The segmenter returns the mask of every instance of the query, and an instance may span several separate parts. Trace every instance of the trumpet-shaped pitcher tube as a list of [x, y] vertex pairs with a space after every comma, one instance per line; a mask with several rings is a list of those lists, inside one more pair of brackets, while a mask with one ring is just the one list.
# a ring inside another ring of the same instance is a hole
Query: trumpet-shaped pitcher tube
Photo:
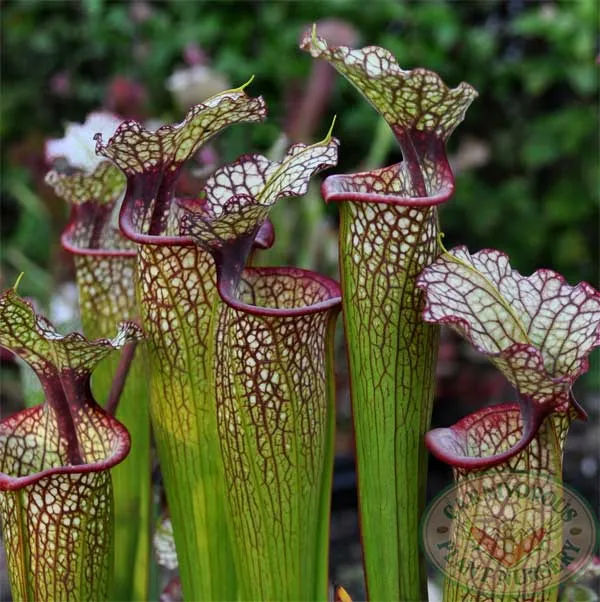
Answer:
[[235, 549], [243, 600], [328, 600], [328, 539], [335, 417], [333, 367], [333, 332], [341, 301], [338, 283], [312, 272], [290, 268], [249, 268], [244, 271], [239, 284], [233, 291], [227, 280], [218, 290], [227, 307], [221, 314], [217, 337], [217, 417], [236, 543]]
[[122, 123], [105, 147], [98, 139], [98, 151], [121, 168], [127, 178], [127, 189], [119, 219], [122, 232], [136, 244], [138, 256], [139, 300], [143, 325], [147, 336], [151, 396], [150, 413], [173, 526], [184, 596], [190, 600], [232, 600], [238, 595], [226, 514], [226, 504], [216, 419], [213, 361], [218, 298], [214, 262], [210, 254], [196, 246], [191, 238], [182, 234], [179, 219], [182, 212], [173, 201], [175, 184], [183, 165], [206, 140], [233, 123], [261, 121], [266, 113], [262, 99], [248, 97], [241, 88], [222, 93], [191, 109], [183, 122], [176, 126], [165, 126], [152, 133], [135, 122]]
[[132, 323], [122, 325], [115, 339], [90, 341], [77, 333], [65, 336], [59, 335], [45, 319], [35, 314], [31, 305], [19, 298], [12, 288], [0, 295], [0, 345], [11, 349], [29, 363], [39, 378], [45, 394], [45, 403], [4, 419], [0, 423], [0, 516], [5, 539], [13, 600], [107, 600], [113, 566], [113, 508], [110, 469], [126, 458], [131, 440], [125, 428], [95, 403], [90, 390], [90, 374], [95, 365], [112, 351], [141, 336], [140, 330]]
[[[425, 292], [424, 320], [447, 324], [468, 340], [500, 369], [517, 390], [519, 403], [484, 409], [462, 420], [451, 428], [436, 429], [427, 434], [426, 442], [433, 454], [453, 467], [457, 483], [457, 511], [453, 520], [452, 549], [446, 569], [445, 597], [447, 601], [500, 601], [513, 599], [549, 602], [556, 601], [563, 559], [561, 555], [563, 512], [533, 495], [518, 495], [513, 492], [540, 492], [548, 499], [562, 497], [562, 452], [570, 421], [583, 413], [571, 394], [572, 383], [588, 368], [587, 354], [600, 342], [600, 294], [585, 282], [570, 287], [558, 273], [543, 268], [526, 278], [511, 267], [505, 254], [490, 248], [471, 255], [463, 246], [445, 252], [420, 275], [417, 285]], [[464, 573], [467, 566], [477, 567], [475, 574]]]
[[215, 256], [218, 292], [225, 305], [221, 308], [215, 343], [215, 365], [217, 417], [227, 488], [240, 594], [244, 600], [325, 600], [327, 596], [328, 524], [331, 482], [334, 417], [332, 382], [332, 336], [340, 300], [338, 284], [309, 271], [284, 268], [243, 269], [249, 255], [250, 245], [266, 220], [269, 210], [281, 198], [304, 195], [312, 175], [336, 163], [338, 143], [329, 132], [324, 140], [313, 145], [297, 144], [290, 148], [281, 162], [272, 161], [261, 155], [246, 155], [216, 171], [206, 183], [204, 204], [191, 201], [181, 203], [187, 213], [182, 223], [199, 245]]
[[[556, 602], [562, 562], [564, 493], [562, 486], [562, 460], [563, 446], [574, 412], [554, 412], [544, 420], [526, 447], [506, 460], [485, 468], [465, 468], [454, 466], [456, 502], [453, 506], [451, 549], [445, 569], [444, 602], [501, 602], [507, 600], [529, 600], [533, 602]], [[523, 436], [523, 422], [518, 404], [506, 404], [481, 410], [457, 423], [452, 429], [454, 444], [463, 457], [470, 457], [481, 461], [509, 450]]]
[[330, 47], [313, 33], [306, 35], [301, 45], [316, 58], [325, 58], [365, 96], [389, 123], [402, 149], [403, 163], [364, 173], [328, 177], [321, 188], [325, 201], [340, 203], [340, 262], [344, 319], [347, 337], [356, 445], [361, 532], [368, 596], [375, 600], [421, 600], [427, 597], [424, 562], [419, 550], [419, 522], [424, 503], [426, 472], [424, 437], [430, 421], [438, 343], [438, 330], [423, 322], [420, 315], [424, 295], [415, 287], [417, 275], [437, 257], [437, 207], [453, 194], [454, 181], [445, 152], [446, 141], [476, 94], [466, 83], [448, 90], [437, 74], [420, 69], [403, 71], [389, 52], [376, 46], [355, 50]]
[[[50, 171], [45, 180], [54, 188], [55, 193], [71, 205], [71, 217], [61, 238], [63, 248], [73, 255], [79, 292], [82, 324], [86, 336], [95, 338], [108, 336], [122, 319], [138, 319], [139, 315], [136, 299], [136, 252], [134, 244], [122, 236], [114, 224], [119, 200], [125, 189], [125, 178], [117, 167], [105, 160], [90, 174], [63, 175]], [[148, 596], [150, 564], [150, 520], [151, 494], [149, 391], [143, 344], [136, 347], [134, 360], [129, 370], [116, 415], [128, 428], [132, 442], [132, 450], [127, 459], [112, 472], [115, 502], [115, 571], [111, 598], [121, 600], [146, 600]], [[92, 388], [97, 399], [108, 400], [118, 366], [118, 359], [111, 357], [99, 364], [92, 378]]]

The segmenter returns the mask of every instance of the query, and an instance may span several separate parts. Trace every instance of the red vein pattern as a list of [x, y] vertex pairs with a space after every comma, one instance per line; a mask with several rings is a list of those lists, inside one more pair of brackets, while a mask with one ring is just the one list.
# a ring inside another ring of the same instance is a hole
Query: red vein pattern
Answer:
[[173, 201], [173, 189], [183, 163], [208, 139], [227, 126], [239, 122], [257, 122], [265, 117], [265, 107], [261, 98], [248, 98], [241, 88], [222, 93], [191, 109], [182, 124], [161, 127], [155, 132], [146, 131], [137, 122], [127, 122], [121, 125], [105, 147], [98, 138], [97, 151], [116, 163], [127, 176], [127, 190], [119, 218], [121, 229], [126, 236], [137, 243], [139, 288], [139, 298], [149, 357], [151, 399], [150, 413], [166, 490], [180, 566], [181, 582], [186, 598], [192, 600], [230, 600], [237, 596], [234, 567], [227, 523], [227, 515], [216, 419], [213, 362], [218, 297], [214, 262], [210, 254], [198, 248], [190, 237], [181, 235], [181, 210]]
[[[122, 319], [139, 319], [136, 297], [136, 252], [134, 243], [123, 237], [116, 226], [119, 200], [125, 192], [125, 177], [119, 169], [105, 159], [92, 174], [62, 175], [52, 171], [47, 174], [46, 182], [54, 188], [55, 193], [71, 206], [71, 215], [61, 239], [64, 248], [74, 256], [83, 329], [87, 336], [95, 338], [110, 335]], [[117, 417], [129, 430], [132, 441], [132, 453], [112, 473], [115, 502], [115, 545], [113, 590], [110, 598], [128, 600], [146, 600], [148, 596], [150, 507], [150, 442], [149, 397], [145, 360], [145, 346], [138, 345], [119, 403]], [[108, 396], [118, 364], [118, 357], [102, 362], [95, 372], [92, 381], [94, 395], [104, 402]]]
[[[236, 583], [213, 583], [214, 579], [233, 563], [229, 544], [216, 421], [213, 363], [213, 343], [218, 313], [214, 262], [210, 255], [194, 246], [188, 247], [145, 245], [139, 249], [140, 299], [143, 320], [148, 338], [151, 396], [151, 414], [179, 558], [182, 583], [185, 592], [188, 582], [194, 587], [199, 573], [202, 577], [201, 592], [209, 599], [230, 599]], [[202, 599], [198, 593], [187, 594], [193, 599]], [[204, 559], [199, 567], [197, 560], [198, 556]]]
[[423, 439], [430, 420], [439, 331], [422, 322], [420, 315], [424, 296], [415, 286], [417, 275], [437, 256], [437, 206], [447, 200], [454, 192], [454, 180], [445, 151], [445, 143], [477, 93], [466, 83], [449, 90], [437, 74], [421, 69], [404, 72], [386, 49], [370, 46], [362, 49], [332, 48], [314, 32], [306, 34], [300, 46], [317, 58], [324, 58], [346, 77], [389, 123], [403, 152], [403, 163], [368, 172], [327, 177], [321, 189], [326, 202], [340, 202], [340, 264], [342, 279], [344, 318], [347, 336], [357, 454], [362, 542], [368, 594], [371, 599], [416, 600], [426, 598], [426, 577], [418, 539], [420, 515], [424, 505], [426, 457]]
[[181, 204], [187, 211], [183, 221], [185, 231], [190, 233], [197, 243], [207, 248], [216, 248], [245, 237], [253, 239], [261, 224], [265, 222], [270, 209], [281, 198], [300, 196], [306, 193], [311, 176], [337, 163], [337, 150], [339, 143], [329, 134], [323, 141], [309, 146], [301, 143], [292, 145], [281, 162], [272, 161], [261, 155], [246, 155], [216, 171], [208, 180], [205, 187], [205, 203], [190, 201]]
[[[445, 596], [449, 601], [460, 600], [484, 601], [511, 598], [545, 602], [557, 599], [562, 543], [562, 514], [547, 504], [533, 503], [529, 497], [500, 496], [498, 492], [512, 483], [514, 489], [524, 480], [529, 489], [534, 485], [561, 498], [562, 448], [571, 420], [578, 415], [578, 407], [571, 394], [571, 385], [587, 368], [587, 356], [593, 347], [600, 344], [600, 294], [585, 282], [570, 287], [561, 276], [549, 270], [540, 270], [526, 278], [511, 268], [507, 255], [494, 250], [484, 250], [471, 256], [463, 246], [444, 254], [422, 272], [417, 285], [426, 293], [425, 321], [449, 324], [494, 363], [517, 388], [521, 404], [486, 409], [464, 419], [450, 429], [436, 429], [427, 434], [426, 443], [434, 454], [454, 467], [460, 500], [472, 499], [484, 483], [492, 494], [482, 495], [478, 503], [465, 503], [459, 509], [453, 525], [453, 542], [456, 552], [448, 565]], [[466, 578], [462, 571], [468, 565], [480, 567], [478, 580]], [[534, 574], [535, 580], [522, 578]]]
[[399, 168], [412, 190], [411, 196], [420, 197], [436, 194], [436, 185], [429, 180], [432, 174], [440, 173], [442, 167], [449, 172], [444, 149], [445, 143], [458, 124], [463, 120], [466, 110], [478, 93], [468, 84], [463, 82], [453, 89], [447, 87], [438, 74], [421, 68], [408, 71], [401, 69], [392, 54], [384, 48], [373, 46], [356, 49], [345, 47], [328, 47], [327, 42], [316, 35], [316, 28], [306, 33], [300, 46], [314, 57], [325, 59], [342, 75], [349, 80], [366, 99], [382, 116], [394, 132], [402, 151], [404, 162]]
[[[218, 286], [221, 298], [233, 307], [222, 314], [215, 346], [219, 432], [229, 490], [234, 528], [236, 564], [241, 595], [245, 599], [312, 599], [323, 595], [314, 590], [326, 575], [326, 543], [318, 539], [326, 530], [324, 501], [331, 481], [331, 464], [326, 468], [323, 445], [327, 445], [331, 412], [326, 403], [324, 366], [316, 365], [325, 345], [321, 323], [329, 335], [328, 319], [312, 315], [316, 310], [330, 316], [321, 300], [312, 297], [321, 294], [319, 283], [327, 294], [335, 284], [308, 273], [290, 270], [245, 273], [247, 278], [240, 283], [240, 277], [255, 237], [267, 218], [269, 210], [279, 198], [305, 194], [311, 175], [336, 163], [338, 142], [329, 133], [323, 141], [311, 146], [293, 144], [282, 162], [273, 162], [260, 155], [246, 155], [219, 170], [207, 181], [203, 203], [185, 202], [184, 231], [215, 258]], [[283, 418], [287, 412], [306, 412], [307, 420], [315, 420], [314, 445], [319, 453], [318, 457], [304, 458], [309, 439], [300, 442], [301, 419]], [[236, 431], [239, 438], [232, 442], [227, 417], [234, 408], [239, 408], [237, 419], [254, 420], [256, 411], [261, 407], [265, 419], [247, 426], [247, 433]], [[297, 465], [284, 465], [290, 458], [279, 459], [273, 449], [283, 445], [295, 450]], [[291, 383], [287, 370], [295, 374], [298, 362], [307, 363], [308, 369], [298, 383]], [[262, 308], [238, 303], [236, 293], [240, 288]], [[241, 383], [235, 371], [244, 370], [244, 359], [261, 369], [251, 370]], [[271, 516], [262, 513], [249, 521], [244, 512], [264, 508], [268, 500]], [[246, 415], [241, 409], [251, 391], [256, 408]], [[296, 532], [300, 523], [310, 519], [314, 522], [302, 535]], [[314, 339], [306, 340], [303, 329], [310, 325], [315, 327]], [[274, 512], [278, 512], [280, 525], [275, 532], [270, 525]], [[308, 500], [306, 491], [298, 491], [302, 478], [308, 478]], [[273, 472], [285, 471], [286, 479], [266, 475]], [[272, 451], [270, 458], [261, 459], [268, 445]], [[245, 462], [242, 481], [237, 471]], [[298, 356], [291, 356], [290, 347], [295, 345]], [[321, 553], [316, 555], [314, 546], [321, 543]], [[275, 422], [280, 423], [283, 430], [279, 436]], [[264, 472], [264, 482], [254, 474]], [[305, 355], [316, 354], [310, 361]], [[276, 339], [285, 336], [286, 343]]]
[[125, 179], [121, 171], [109, 162], [104, 160], [91, 175], [81, 174], [65, 175], [52, 171], [47, 174], [46, 181], [54, 189], [55, 193], [71, 206], [71, 217], [60, 239], [64, 248], [74, 256], [80, 296], [81, 313], [85, 331], [92, 336], [105, 336], [114, 329], [116, 323], [123, 319], [133, 319], [137, 317], [135, 293], [135, 275], [136, 253], [134, 244], [121, 235], [115, 224], [118, 201], [125, 189]]
[[221, 93], [190, 109], [183, 122], [174, 126], [163, 126], [154, 132], [147, 131], [138, 122], [130, 121], [121, 124], [106, 146], [102, 142], [102, 136], [97, 137], [97, 152], [111, 160], [128, 176], [128, 195], [133, 197], [130, 202], [125, 202], [125, 211], [121, 213], [120, 225], [128, 237], [137, 242], [154, 242], [143, 238], [144, 234], [172, 236], [179, 236], [179, 214], [172, 205], [173, 187], [183, 164], [208, 140], [231, 124], [243, 122], [258, 122], [264, 119], [267, 112], [262, 98], [249, 98], [242, 88]]
[[[423, 437], [429, 425], [434, 383], [438, 331], [418, 319], [423, 300], [414, 283], [421, 270], [434, 258], [437, 251], [435, 208], [399, 207], [375, 203], [343, 202], [340, 206], [340, 261], [342, 276], [344, 315], [351, 375], [353, 414], [355, 427], [361, 508], [361, 528], [370, 595], [375, 599], [413, 599], [402, 593], [402, 584], [410, 583], [403, 571], [413, 573], [419, 561], [418, 533], [419, 515], [415, 510], [422, 506], [420, 475], [425, 471], [426, 460], [423, 448]], [[389, 567], [400, 576], [397, 583], [385, 578], [385, 567]], [[395, 556], [381, 543], [383, 537], [394, 543]], [[415, 486], [409, 487], [406, 478]]]
[[423, 318], [430, 322], [447, 323], [468, 340], [482, 353], [488, 356], [517, 388], [522, 395], [530, 397], [536, 404], [550, 404], [554, 407], [568, 399], [571, 384], [587, 369], [587, 356], [594, 346], [600, 345], [600, 293], [584, 282], [574, 287], [568, 285], [560, 275], [550, 270], [540, 270], [526, 278], [510, 267], [508, 256], [489, 248], [471, 256], [465, 247], [459, 247], [445, 254], [425, 270], [418, 285], [426, 291], [427, 300]]
[[425, 291], [427, 303], [423, 313], [425, 321], [447, 324], [468, 340], [497, 366], [517, 389], [523, 405], [524, 421], [523, 438], [502, 455], [471, 458], [453, 453], [451, 433], [443, 428], [428, 434], [427, 443], [435, 454], [454, 465], [472, 466], [502, 462], [525, 447], [547, 414], [558, 408], [566, 411], [571, 401], [570, 393], [572, 384], [588, 368], [587, 356], [594, 347], [600, 344], [600, 294], [585, 282], [570, 287], [560, 275], [549, 270], [540, 270], [526, 278], [510, 267], [508, 256], [496, 250], [484, 250], [472, 255], [462, 246], [443, 255], [423, 271], [417, 286]]
[[248, 600], [326, 600], [328, 588], [327, 542], [333, 453], [334, 403], [332, 388], [332, 344], [335, 321], [341, 302], [339, 287], [335, 282], [311, 272], [290, 268], [245, 269], [237, 290], [221, 289], [222, 296], [228, 306], [221, 314], [216, 342], [217, 416], [236, 544], [235, 550], [241, 585], [241, 598]]
[[130, 441], [126, 429], [97, 405], [90, 392], [90, 374], [94, 367], [113, 350], [141, 337], [141, 331], [133, 323], [124, 323], [115, 338], [90, 341], [77, 333], [60, 336], [48, 321], [36, 315], [31, 305], [18, 297], [12, 288], [0, 295], [0, 345], [9, 348], [30, 364], [40, 379], [46, 398], [44, 404], [6, 418], [0, 422], [0, 516], [5, 536], [13, 597], [17, 599], [66, 600], [105, 599], [108, 594], [109, 576], [112, 565], [112, 489], [109, 469], [123, 460], [129, 451]]
[[[527, 448], [500, 464], [481, 470], [454, 468], [457, 500], [454, 505], [451, 547], [454, 552], [449, 555], [445, 571], [444, 601], [489, 602], [512, 599], [546, 602], [556, 600], [561, 566], [563, 519], [562, 461], [563, 445], [574, 413], [568, 411], [555, 413], [547, 417]], [[518, 404], [511, 404], [484, 409], [462, 420], [453, 427], [455, 444], [464, 456], [498, 456], [511, 449], [522, 438], [524, 426]], [[551, 499], [553, 503], [542, 503], [542, 499]]]

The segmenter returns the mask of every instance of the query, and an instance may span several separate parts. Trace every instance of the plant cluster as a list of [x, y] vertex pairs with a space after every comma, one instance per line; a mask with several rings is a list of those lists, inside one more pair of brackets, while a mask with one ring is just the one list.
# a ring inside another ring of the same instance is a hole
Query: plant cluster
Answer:
[[[478, 483], [500, 484], [523, 470], [542, 482], [561, 481], [562, 447], [570, 422], [583, 414], [572, 393], [572, 384], [587, 368], [587, 356], [600, 342], [600, 294], [585, 282], [573, 287], [549, 269], [522, 277], [499, 250], [444, 249], [438, 209], [454, 195], [455, 181], [445, 145], [477, 94], [469, 83], [448, 88], [437, 74], [426, 69], [402, 70], [391, 52], [373, 45], [358, 50], [330, 44], [314, 29], [303, 36], [300, 48], [332, 65], [379, 112], [397, 140], [404, 160], [383, 168], [326, 177], [321, 190], [325, 202], [339, 205], [340, 284], [312, 270], [294, 267], [257, 267], [254, 258], [273, 244], [277, 229], [269, 219], [271, 209], [285, 198], [305, 196], [312, 176], [337, 164], [339, 141], [330, 132], [316, 144], [295, 143], [275, 157], [247, 153], [205, 175], [200, 195], [181, 195], [177, 189], [186, 163], [215, 135], [232, 125], [261, 122], [267, 114], [264, 99], [247, 95], [246, 85], [215, 94], [189, 110], [183, 122], [154, 129], [139, 122], [98, 115], [48, 146], [48, 154], [68, 161], [69, 173], [50, 172], [45, 180], [71, 207], [70, 221], [62, 237], [63, 247], [74, 256], [84, 333], [62, 336], [11, 287], [0, 296], [0, 344], [23, 358], [37, 373], [44, 391], [43, 403], [0, 421], [0, 516], [5, 534], [13, 595], [16, 599], [148, 599], [150, 578], [150, 424], [166, 493], [166, 508], [156, 540], [162, 562], [179, 568], [180, 589], [187, 600], [328, 600], [328, 541], [335, 424], [333, 336], [338, 312], [343, 309], [351, 382], [364, 567], [370, 600], [426, 600], [428, 582], [418, 534], [425, 503], [427, 448], [453, 468], [460, 500], [477, 492]], [[461, 508], [454, 523], [463, 526], [483, 517], [480, 529], [454, 530], [445, 600], [557, 600], [560, 585], [554, 574], [531, 589], [506, 579], [480, 584], [453, 578], [456, 562], [490, 563], [501, 554], [494, 546], [486, 557], [472, 542], [487, 542], [486, 516], [511, 528], [542, 525], [527, 545], [526, 561], [536, 564], [561, 555], [561, 534], [547, 529], [548, 511], [499, 498], [495, 504]], [[449, 429], [430, 430], [440, 323], [449, 325], [494, 363], [516, 389], [518, 402], [476, 412]], [[120, 361], [101, 364], [91, 383], [95, 365], [122, 346]], [[78, 143], [94, 139], [96, 155], [85, 157]], [[179, 586], [177, 581], [168, 584], [163, 599], [172, 599]], [[346, 591], [337, 589], [336, 599], [347, 600]]]

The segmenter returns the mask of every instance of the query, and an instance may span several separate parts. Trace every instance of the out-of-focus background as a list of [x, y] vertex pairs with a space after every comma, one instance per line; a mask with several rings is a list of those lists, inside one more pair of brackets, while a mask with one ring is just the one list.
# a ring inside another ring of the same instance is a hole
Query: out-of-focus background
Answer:
[[[572, 285], [583, 279], [598, 286], [599, 181], [598, 114], [598, 6], [595, 0], [558, 1], [488, 0], [484, 2], [314, 0], [279, 2], [255, 0], [225, 1], [68, 1], [26, 0], [2, 3], [1, 169], [0, 282], [3, 288], [12, 284], [20, 271], [26, 272], [19, 292], [31, 296], [60, 322], [75, 302], [71, 261], [60, 249], [58, 239], [69, 212], [45, 185], [44, 140], [63, 137], [66, 122], [83, 122], [89, 112], [104, 108], [121, 116], [159, 124], [181, 121], [188, 107], [225, 88], [237, 86], [255, 76], [248, 93], [265, 96], [270, 116], [263, 125], [233, 126], [196, 159], [199, 168], [232, 160], [244, 152], [275, 152], [285, 141], [312, 141], [322, 138], [336, 114], [335, 135], [341, 140], [339, 173], [398, 162], [400, 151], [374, 111], [345, 81], [298, 49], [300, 34], [315, 21], [332, 44], [359, 46], [374, 43], [390, 49], [403, 68], [425, 67], [437, 71], [451, 87], [466, 80], [480, 93], [450, 141], [449, 150], [457, 178], [457, 194], [440, 212], [447, 247], [466, 243], [472, 251], [489, 246], [506, 251], [523, 274], [545, 266], [561, 272]], [[279, 241], [263, 262], [303, 265], [336, 275], [336, 209], [319, 202], [317, 185], [306, 200], [289, 201], [274, 215]], [[447, 425], [484, 403], [506, 401], [504, 380], [446, 331], [441, 346], [436, 425]], [[565, 475], [598, 509], [600, 372], [597, 353], [578, 392], [591, 417], [589, 424], [572, 428]], [[340, 351], [340, 455], [352, 452], [345, 365]], [[433, 464], [432, 492], [447, 481], [448, 473]], [[2, 402], [19, 397], [18, 384], [3, 391]], [[199, 190], [192, 181], [186, 183], [188, 194]]]

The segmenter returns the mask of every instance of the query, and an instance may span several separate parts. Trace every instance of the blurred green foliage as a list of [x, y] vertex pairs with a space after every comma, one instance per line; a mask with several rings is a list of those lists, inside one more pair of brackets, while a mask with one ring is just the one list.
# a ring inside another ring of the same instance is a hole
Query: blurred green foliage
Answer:
[[[327, 18], [343, 19], [359, 31], [360, 43], [386, 46], [406, 69], [423, 66], [439, 72], [450, 86], [464, 79], [475, 86], [480, 94], [450, 144], [458, 175], [456, 196], [443, 210], [442, 221], [449, 245], [467, 243], [471, 248], [494, 247], [505, 250], [519, 269], [526, 273], [538, 267], [551, 267], [563, 273], [571, 283], [585, 278], [597, 286], [598, 262], [598, 115], [594, 101], [597, 93], [596, 0], [555, 2], [517, 1], [450, 2], [324, 0], [295, 2], [239, 1], [108, 2], [103, 0], [67, 1], [26, 0], [3, 3], [3, 77], [0, 131], [2, 138], [2, 262], [8, 278], [22, 268], [36, 276], [23, 281], [23, 292], [40, 296], [61, 273], [61, 255], [55, 250], [58, 232], [66, 217], [65, 210], [42, 191], [39, 172], [44, 170], [43, 162], [32, 160], [44, 138], [61, 136], [65, 121], [79, 121], [106, 101], [107, 87], [116, 75], [126, 76], [145, 87], [147, 115], [167, 121], [179, 120], [183, 114], [165, 87], [165, 79], [183, 63], [184, 48], [192, 42], [199, 45], [217, 69], [236, 86], [256, 74], [249, 93], [264, 95], [271, 112], [267, 124], [231, 128], [217, 143], [222, 159], [229, 160], [244, 152], [268, 150], [284, 126], [290, 102], [298, 95], [313, 65], [312, 59], [297, 49], [300, 33], [312, 22]], [[341, 78], [336, 80], [334, 92], [316, 136], [324, 134], [334, 113], [338, 115], [335, 133], [342, 141], [339, 171], [356, 170], [370, 153], [378, 117]], [[400, 158], [395, 149], [385, 159], [389, 163]]]

